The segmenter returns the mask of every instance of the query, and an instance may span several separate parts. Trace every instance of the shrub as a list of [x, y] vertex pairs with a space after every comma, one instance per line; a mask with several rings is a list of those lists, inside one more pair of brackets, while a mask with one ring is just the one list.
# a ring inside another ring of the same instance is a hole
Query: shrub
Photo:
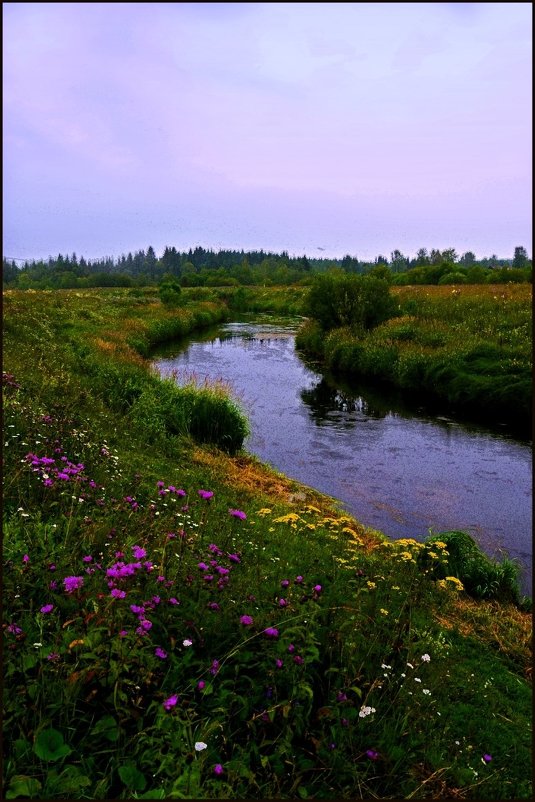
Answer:
[[305, 298], [304, 305], [305, 314], [314, 319], [324, 331], [345, 326], [349, 326], [356, 330], [369, 330], [396, 314], [397, 308], [394, 298], [390, 294], [389, 286], [386, 280], [372, 276], [363, 276], [331, 273], [316, 276]]

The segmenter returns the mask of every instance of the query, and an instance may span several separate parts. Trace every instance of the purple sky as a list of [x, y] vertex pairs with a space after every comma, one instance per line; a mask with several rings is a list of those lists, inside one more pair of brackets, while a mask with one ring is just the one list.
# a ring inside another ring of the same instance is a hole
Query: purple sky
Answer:
[[471, 250], [479, 256], [511, 257], [517, 244], [531, 249], [532, 186], [531, 47], [532, 3], [3, 3], [4, 93], [4, 256], [30, 258], [76, 252], [92, 259], [153, 246], [159, 255], [165, 246], [262, 249], [299, 255], [372, 258], [396, 249], [413, 256], [419, 247]]

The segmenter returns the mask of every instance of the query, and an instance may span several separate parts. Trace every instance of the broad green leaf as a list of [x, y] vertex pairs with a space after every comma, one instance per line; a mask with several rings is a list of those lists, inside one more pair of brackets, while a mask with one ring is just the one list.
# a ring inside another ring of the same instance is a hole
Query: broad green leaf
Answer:
[[121, 779], [126, 786], [135, 790], [142, 791], [146, 788], [147, 781], [142, 773], [138, 769], [136, 765], [132, 763], [128, 763], [119, 768], [118, 772]]
[[69, 746], [65, 744], [62, 734], [53, 728], [48, 729], [40, 732], [35, 740], [33, 748], [34, 751], [40, 759], [48, 761], [56, 761], [70, 754], [72, 751]]
[[40, 782], [34, 778], [23, 775], [17, 775], [11, 778], [10, 784], [6, 792], [6, 799], [13, 799], [21, 797], [29, 797], [35, 799], [37, 798], [42, 786]]
[[100, 719], [91, 730], [91, 735], [101, 735], [111, 742], [117, 741], [119, 736], [119, 730], [117, 722], [113, 716], [107, 715]]

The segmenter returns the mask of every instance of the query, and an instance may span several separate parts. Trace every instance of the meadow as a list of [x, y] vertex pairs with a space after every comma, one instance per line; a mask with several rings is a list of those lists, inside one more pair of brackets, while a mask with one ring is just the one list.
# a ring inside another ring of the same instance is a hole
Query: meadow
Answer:
[[[3, 654], [4, 658], [4, 797], [43, 799], [339, 799], [401, 798], [531, 799], [531, 620], [528, 600], [519, 598], [514, 562], [492, 563], [463, 532], [440, 533], [419, 544], [411, 539], [394, 541], [340, 512], [336, 502], [267, 468], [240, 449], [249, 425], [224, 384], [179, 387], [152, 374], [146, 359], [152, 346], [232, 317], [234, 304], [223, 292], [184, 291], [179, 308], [167, 308], [152, 289], [4, 292], [3, 390], [4, 426]], [[429, 288], [398, 288], [404, 305]], [[278, 292], [278, 312], [284, 308], [284, 291]], [[257, 304], [270, 307], [268, 293]]]
[[397, 304], [397, 314], [369, 331], [356, 333], [351, 327], [335, 328], [327, 333], [312, 319], [297, 336], [296, 344], [306, 354], [319, 360], [333, 371], [348, 375], [363, 376], [399, 387], [409, 394], [416, 394], [420, 400], [438, 401], [453, 411], [480, 420], [513, 423], [524, 435], [532, 429], [532, 332], [531, 285], [507, 284], [501, 285], [391, 287], [391, 293]]

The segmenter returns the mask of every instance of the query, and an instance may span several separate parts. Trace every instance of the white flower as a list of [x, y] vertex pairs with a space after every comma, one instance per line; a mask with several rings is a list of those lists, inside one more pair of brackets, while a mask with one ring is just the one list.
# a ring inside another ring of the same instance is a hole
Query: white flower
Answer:
[[427, 654], [425, 654], [421, 656], [421, 660], [424, 662], [429, 662], [431, 658], [430, 658], [429, 654], [425, 653]]
[[421, 682], [421, 679], [417, 677], [414, 677], [414, 681], [419, 682]]
[[196, 751], [201, 751], [207, 748], [207, 744], [203, 742], [196, 742], [194, 747]]
[[410, 663], [408, 661], [406, 665], [412, 669], [413, 668], [415, 667]]
[[382, 669], [389, 669], [390, 671], [391, 667], [391, 666], [388, 665], [383, 663], [381, 666]]
[[190, 639], [184, 639], [183, 641], [183, 645], [184, 647], [188, 647], [192, 646], [192, 642], [193, 643]]
[[431, 693], [429, 689], [423, 689], [423, 694], [427, 695], [431, 695], [429, 694]]
[[368, 706], [362, 706], [361, 710], [359, 712], [359, 717], [363, 718], [371, 714], [376, 712], [375, 708]]

